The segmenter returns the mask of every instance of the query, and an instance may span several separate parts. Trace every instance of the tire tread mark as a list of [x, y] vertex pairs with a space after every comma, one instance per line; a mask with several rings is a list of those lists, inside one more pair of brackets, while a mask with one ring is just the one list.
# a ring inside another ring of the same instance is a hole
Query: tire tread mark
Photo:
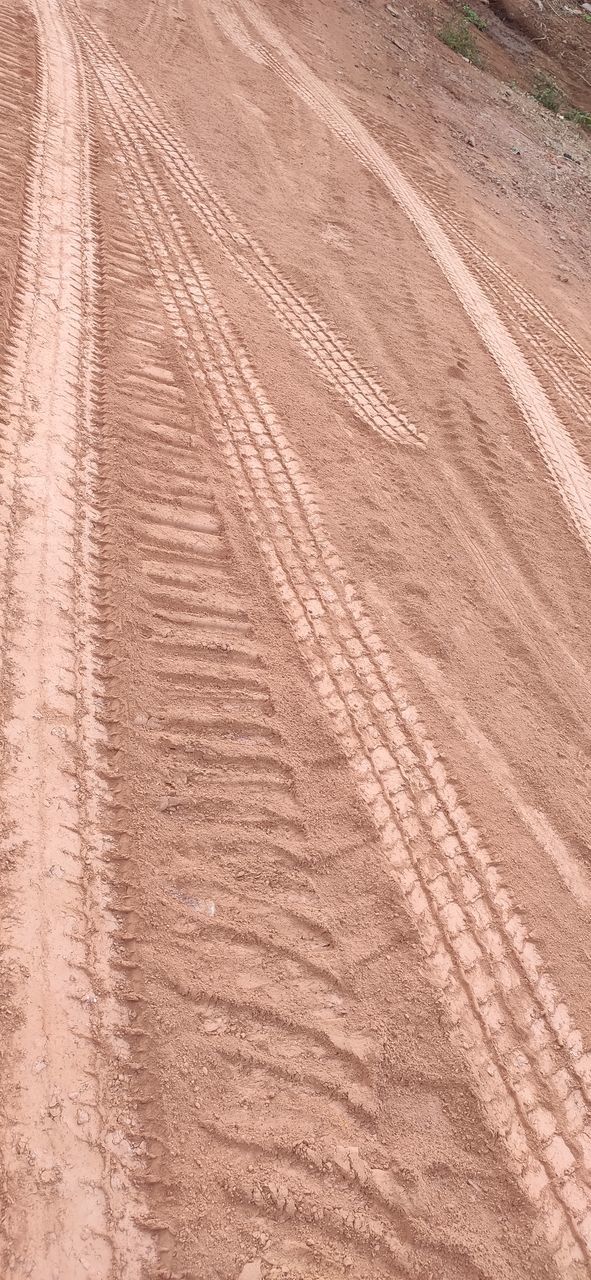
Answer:
[[587, 552], [591, 556], [591, 476], [574, 442], [508, 329], [429, 206], [384, 150], [333, 91], [325, 86], [289, 46], [274, 26], [251, 0], [239, 0], [242, 11], [265, 42], [258, 47], [267, 64], [311, 109], [382, 183], [406, 214], [445, 276], [502, 374], [540, 453], [569, 517]]
[[[117, 113], [117, 98], [111, 99], [97, 86], [108, 124], [125, 160], [138, 227], [173, 328], [198, 386], [206, 396], [212, 423], [267, 566], [337, 736], [350, 763], [380, 836], [385, 855], [421, 935], [435, 984], [445, 993], [452, 1023], [476, 1077], [482, 1101], [504, 1141], [521, 1185], [536, 1205], [560, 1270], [569, 1276], [589, 1248], [590, 1230], [586, 1122], [577, 1113], [577, 1092], [589, 1086], [589, 1059], [486, 852], [446, 777], [442, 765], [396, 677], [390, 659], [323, 530], [319, 513], [295, 456], [257, 382], [143, 146]], [[560, 1110], [556, 1099], [565, 1088], [570, 1107]]]
[[85, 21], [79, 28], [92, 54], [94, 68], [119, 97], [119, 108], [129, 115], [137, 135], [142, 134], [147, 145], [157, 148], [162, 165], [188, 206], [239, 272], [259, 293], [284, 328], [301, 346], [325, 379], [363, 422], [392, 443], [408, 440], [423, 446], [427, 438], [391, 402], [376, 378], [363, 368], [354, 354], [325, 318], [295, 289], [252, 235], [244, 229], [225, 201], [217, 195], [184, 146], [174, 135], [160, 112], [120, 57], [90, 23]]

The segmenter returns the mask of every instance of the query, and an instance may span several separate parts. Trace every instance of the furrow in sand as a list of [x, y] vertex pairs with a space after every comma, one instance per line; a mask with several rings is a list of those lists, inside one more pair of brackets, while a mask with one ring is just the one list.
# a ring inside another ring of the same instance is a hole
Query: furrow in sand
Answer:
[[253, 236], [242, 225], [223, 199], [217, 194], [192, 157], [170, 128], [161, 113], [120, 57], [100, 34], [87, 21], [81, 21], [80, 30], [92, 57], [94, 70], [108, 84], [110, 93], [118, 96], [118, 109], [128, 117], [135, 133], [157, 151], [160, 163], [191, 211], [245, 280], [254, 287], [284, 329], [302, 348], [324, 379], [366, 425], [392, 443], [408, 440], [424, 445], [425, 437], [392, 402], [375, 377], [366, 370], [329, 320], [318, 312], [293, 286]]
[[211, 422], [267, 567], [342, 749], [346, 755], [380, 837], [383, 853], [420, 933], [434, 982], [444, 995], [453, 1028], [471, 1066], [492, 1127], [502, 1135], [516, 1175], [535, 1206], [562, 1274], [575, 1276], [590, 1248], [589, 1140], [584, 1102], [591, 1086], [591, 1060], [511, 900], [445, 774], [443, 766], [397, 678], [390, 658], [324, 531], [318, 509], [297, 460], [254, 375], [142, 143], [118, 113], [117, 96], [97, 88], [126, 176], [140, 233], [173, 328], [191, 372], [206, 399]]
[[130, 1184], [135, 1158], [126, 1139], [116, 1151], [109, 1117], [107, 1063], [125, 1055], [122, 1018], [113, 996], [109, 959], [112, 928], [103, 860], [108, 844], [100, 829], [110, 802], [98, 760], [106, 738], [96, 715], [102, 688], [91, 635], [97, 627], [93, 551], [96, 506], [95, 441], [97, 395], [97, 269], [91, 193], [88, 104], [79, 53], [57, 2], [34, 0], [38, 37], [37, 92], [17, 289], [19, 298], [4, 389], [6, 420], [13, 443], [13, 496], [2, 655], [11, 686], [4, 727], [6, 748], [1, 782], [11, 915], [6, 927], [6, 962], [15, 1008], [15, 1032], [7, 1053], [3, 1149], [7, 1198], [3, 1275], [18, 1256], [23, 1276], [77, 1280], [80, 1275], [138, 1277], [150, 1252], [134, 1219], [141, 1209]]
[[257, 46], [267, 64], [349, 148], [363, 164], [380, 180], [409, 218], [443, 272], [506, 381], [561, 498], [570, 519], [588, 553], [591, 554], [591, 477], [572, 439], [545, 392], [501, 318], [429, 207], [383, 149], [336, 94], [317, 77], [290, 47], [277, 29], [250, 0], [239, 0], [242, 10], [263, 41]]

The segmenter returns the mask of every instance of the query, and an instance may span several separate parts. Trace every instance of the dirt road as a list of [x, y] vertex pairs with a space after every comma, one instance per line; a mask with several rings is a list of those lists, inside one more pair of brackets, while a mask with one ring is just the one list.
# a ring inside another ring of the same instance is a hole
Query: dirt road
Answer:
[[552, 247], [530, 208], [490, 215], [490, 198], [431, 135], [427, 108], [409, 117], [388, 104], [377, 4], [229, 0], [0, 0], [0, 376], [2, 381], [0, 482], [2, 1059], [2, 1280], [214, 1280], [578, 1277], [591, 1275], [591, 905], [588, 591], [591, 571], [591, 349], [585, 289], [557, 288]]

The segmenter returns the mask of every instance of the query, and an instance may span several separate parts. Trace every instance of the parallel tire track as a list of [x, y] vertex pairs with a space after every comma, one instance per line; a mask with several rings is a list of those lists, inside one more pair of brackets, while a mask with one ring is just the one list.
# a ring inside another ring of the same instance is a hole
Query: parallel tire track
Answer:
[[384, 855], [420, 933], [434, 982], [443, 993], [454, 1030], [473, 1071], [491, 1126], [502, 1135], [513, 1169], [538, 1212], [559, 1269], [566, 1276], [577, 1275], [591, 1249], [590, 1140], [586, 1106], [591, 1090], [591, 1059], [479, 837], [447, 779], [443, 765], [398, 680], [390, 658], [323, 529], [320, 514], [298, 462], [230, 326], [142, 142], [119, 113], [117, 96], [98, 86], [97, 90], [126, 174], [141, 237], [175, 334], [194, 378], [205, 397], [212, 424], [266, 564], [338, 740], [347, 757], [380, 838]]
[[515, 400], [574, 526], [587, 552], [591, 555], [591, 477], [571, 437], [509, 331], [429, 207], [383, 149], [330, 88], [324, 85], [291, 48], [273, 25], [250, 0], [240, 0], [241, 9], [264, 41], [258, 47], [267, 64], [349, 148], [362, 164], [380, 180], [409, 218], [443, 272], [495, 361]]
[[[557, 392], [566, 399], [568, 411], [573, 410], [581, 422], [587, 421], [591, 406], [591, 355], [538, 299], [502, 265], [471, 238], [449, 206], [449, 182], [440, 182], [426, 171], [424, 157], [417, 163], [416, 147], [407, 141], [402, 134], [393, 130], [395, 150], [404, 156], [406, 170], [415, 188], [435, 217], [445, 228], [450, 239], [457, 247], [488, 294], [494, 298], [501, 315], [510, 319], [517, 342], [529, 345], [536, 365], [547, 375], [550, 396]], [[372, 121], [367, 125], [371, 133]], [[587, 416], [581, 420], [581, 411]], [[261, 55], [257, 49], [257, 61]], [[427, 119], [422, 122], [428, 127]]]
[[343, 398], [361, 421], [391, 442], [410, 440], [422, 445], [426, 438], [392, 402], [375, 377], [362, 367], [358, 359], [329, 322], [300, 295], [253, 236], [245, 230], [227, 204], [215, 191], [137, 80], [101, 34], [84, 21], [79, 28], [92, 56], [94, 68], [120, 99], [119, 106], [128, 115], [135, 133], [141, 133], [146, 143], [157, 150], [160, 162], [177, 190], [210, 236], [230, 260], [241, 276], [255, 288], [287, 333], [296, 340], [332, 389]]
[[505, 269], [475, 244], [448, 214], [428, 196], [424, 196], [425, 201], [432, 210], [436, 218], [444, 225], [451, 240], [456, 241], [475, 275], [495, 301], [500, 313], [510, 320], [516, 337], [529, 345], [533, 358], [552, 393], [558, 394], [583, 427], [587, 427], [591, 413], [591, 358], [562, 326]]
[[77, 1280], [82, 1270], [100, 1280], [116, 1273], [131, 1280], [138, 1277], [151, 1252], [136, 1221], [142, 1211], [130, 1179], [136, 1164], [128, 1141], [113, 1150], [109, 1122], [110, 1071], [126, 1052], [122, 1037], [124, 1019], [114, 999], [110, 964], [112, 921], [108, 908], [105, 826], [110, 800], [101, 761], [106, 735], [95, 713], [101, 697], [100, 666], [93, 641], [97, 620], [94, 563], [96, 533], [95, 442], [98, 405], [97, 302], [98, 276], [93, 219], [88, 103], [79, 52], [58, 4], [34, 0], [38, 35], [37, 90], [11, 345], [5, 377], [3, 412], [12, 449], [10, 517], [3, 549], [5, 577], [2, 665], [12, 684], [5, 722], [2, 779], [4, 855], [11, 869], [8, 885], [13, 913], [6, 931], [6, 959], [18, 1021], [10, 1048], [3, 1126], [4, 1181], [7, 1197], [3, 1275], [19, 1260], [23, 1274], [42, 1280], [51, 1275]]
[[[172, 361], [168, 321], [149, 280], [129, 222], [120, 217], [109, 247], [108, 287], [122, 330], [114, 346], [125, 351], [125, 371], [107, 391], [109, 419], [117, 423], [118, 467], [109, 500], [130, 556], [126, 582], [135, 629], [143, 639], [134, 644], [135, 679], [121, 688], [137, 727], [126, 746], [126, 778], [134, 777], [133, 739], [153, 769], [147, 792], [157, 791], [157, 805], [148, 820], [150, 837], [185, 851], [181, 887], [164, 859], [157, 893], [172, 900], [165, 955], [142, 955], [142, 981], [157, 981], [177, 1026], [190, 1025], [190, 1059], [207, 1067], [199, 1082], [200, 1107], [191, 1119], [207, 1158], [206, 1221], [216, 1223], [218, 1197], [233, 1199], [233, 1237], [239, 1235], [242, 1214], [290, 1219], [290, 1230], [340, 1258], [354, 1252], [359, 1275], [390, 1276], [393, 1257], [401, 1272], [424, 1275], [455, 1255], [432, 1227], [411, 1219], [397, 1181], [358, 1156], [354, 1171], [343, 1144], [344, 1133], [353, 1154], [368, 1146], [368, 1134], [379, 1127], [379, 1105], [374, 1086], [376, 1051], [364, 1008], [342, 977], [348, 949], [316, 915], [316, 895], [305, 869], [312, 850], [278, 724], [265, 667], [207, 467], [205, 440]], [[351, 815], [330, 815], [331, 832], [322, 846], [340, 856], [351, 833]], [[147, 1027], [150, 1049], [142, 1051], [151, 1068], [163, 1051], [156, 1031]], [[289, 1154], [283, 1150], [286, 1108], [297, 1139]], [[173, 1212], [182, 1215], [183, 1189], [175, 1193]], [[225, 1124], [211, 1119], [222, 1106]], [[244, 1096], [254, 1101], [245, 1113]]]

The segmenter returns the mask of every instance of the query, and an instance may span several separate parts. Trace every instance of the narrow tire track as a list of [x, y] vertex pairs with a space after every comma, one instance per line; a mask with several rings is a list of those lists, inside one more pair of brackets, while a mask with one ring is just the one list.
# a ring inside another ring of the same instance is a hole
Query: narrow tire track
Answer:
[[284, 329], [302, 348], [331, 388], [345, 400], [359, 419], [391, 443], [412, 440], [421, 447], [426, 441], [424, 434], [399, 410], [393, 405], [375, 377], [362, 367], [358, 359], [329, 322], [300, 295], [253, 236], [244, 229], [233, 212], [215, 191], [130, 70], [101, 34], [76, 12], [80, 31], [92, 57], [93, 68], [119, 97], [119, 109], [127, 115], [135, 132], [143, 135], [145, 143], [156, 150], [165, 172], [213, 241], [221, 248], [241, 276], [254, 287]]
[[90, 118], [80, 54], [57, 0], [34, 0], [38, 34], [38, 82], [12, 341], [5, 379], [5, 410], [12, 441], [12, 502], [1, 660], [13, 683], [4, 727], [5, 751], [1, 784], [5, 825], [2, 845], [11, 869], [8, 886], [13, 901], [5, 952], [18, 1019], [8, 1058], [3, 1148], [7, 1197], [3, 1274], [12, 1273], [15, 1257], [29, 1278], [78, 1280], [82, 1272], [102, 1280], [114, 1275], [137, 1280], [152, 1252], [138, 1224], [143, 1209], [133, 1187], [134, 1154], [126, 1138], [115, 1150], [109, 1100], [112, 1065], [125, 1058], [124, 1015], [114, 997], [110, 958], [114, 922], [109, 911], [106, 823], [111, 799], [101, 763], [107, 736], [96, 714], [101, 698], [101, 666], [93, 639], [97, 628], [95, 558], [97, 512], [95, 438], [98, 407], [97, 300], [98, 278], [91, 192]]

